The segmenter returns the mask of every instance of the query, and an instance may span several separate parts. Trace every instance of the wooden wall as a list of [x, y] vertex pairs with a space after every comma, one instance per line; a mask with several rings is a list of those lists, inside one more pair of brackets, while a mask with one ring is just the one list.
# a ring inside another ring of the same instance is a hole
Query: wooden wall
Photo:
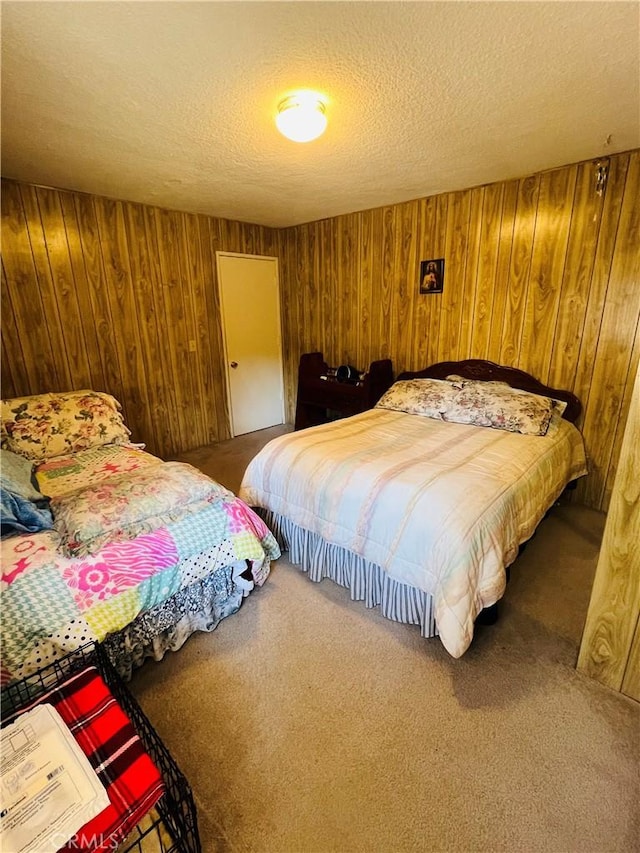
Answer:
[[[362, 368], [377, 358], [392, 357], [395, 371], [420, 368], [435, 360], [479, 357], [517, 366], [554, 385], [572, 389], [585, 406], [582, 424], [593, 473], [578, 487], [577, 498], [596, 508], [608, 508], [640, 348], [639, 317], [640, 151], [610, 157], [608, 186], [603, 196], [595, 193], [595, 163], [587, 162], [515, 180], [347, 215], [282, 231], [9, 181], [2, 183], [2, 395], [7, 396], [84, 387], [109, 391], [122, 401], [135, 437], [164, 458], [229, 436], [214, 251], [219, 250], [280, 256], [284, 357], [289, 419], [293, 420], [299, 354], [320, 349], [331, 364], [350, 363]], [[419, 261], [445, 257], [444, 293], [418, 294]]]
[[[640, 349], [639, 319], [640, 151], [610, 157], [608, 183], [604, 195], [595, 192], [595, 162], [586, 162], [515, 180], [343, 216], [280, 231], [281, 272], [287, 363], [289, 417], [293, 414], [297, 363], [300, 353], [320, 350], [330, 364], [350, 363], [363, 370], [374, 359], [391, 357], [395, 372], [420, 368], [439, 360], [478, 357], [525, 369], [547, 384], [573, 390], [585, 405], [582, 422], [592, 473], [578, 488], [577, 498], [598, 509], [608, 507]], [[445, 257], [444, 293], [418, 294], [419, 260]]]
[[578, 662], [578, 669], [614, 689], [622, 692], [640, 702], [640, 370], [638, 372], [621, 450], [619, 470], [615, 482]]
[[46, 189], [12, 181], [2, 181], [2, 397], [8, 397], [52, 391], [87, 388], [108, 391], [121, 401], [134, 439], [145, 442], [149, 451], [165, 457], [229, 437], [220, 316], [214, 251], [219, 250], [277, 256], [277, 232], [271, 229], [71, 192]]

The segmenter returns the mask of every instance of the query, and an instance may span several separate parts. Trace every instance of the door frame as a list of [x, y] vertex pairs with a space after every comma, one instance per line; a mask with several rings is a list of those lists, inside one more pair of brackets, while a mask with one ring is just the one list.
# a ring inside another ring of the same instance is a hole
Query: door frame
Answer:
[[277, 300], [278, 348], [282, 394], [281, 401], [282, 423], [286, 423], [285, 400], [285, 384], [283, 352], [280, 279], [279, 274], [279, 260], [278, 256], [272, 256], [226, 251], [216, 251], [216, 272], [218, 296], [220, 308], [220, 323], [222, 331], [225, 385], [228, 404], [228, 424], [231, 438], [236, 436], [234, 424], [230, 376], [230, 361], [228, 351], [226, 321], [220, 264], [220, 257], [236, 257], [249, 259], [266, 260], [275, 262]]

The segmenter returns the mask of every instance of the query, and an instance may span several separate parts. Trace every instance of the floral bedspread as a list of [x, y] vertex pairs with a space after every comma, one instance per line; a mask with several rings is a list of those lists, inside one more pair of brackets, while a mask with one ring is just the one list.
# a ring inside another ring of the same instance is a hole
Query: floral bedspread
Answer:
[[[214, 502], [197, 502], [181, 517], [131, 539], [111, 541], [95, 553], [79, 557], [65, 557], [57, 530], [5, 538], [1, 542], [2, 578], [0, 589], [2, 612], [2, 681], [23, 677], [89, 641], [102, 641], [106, 636], [125, 627], [141, 613], [162, 603], [181, 589], [211, 574], [220, 567], [237, 565], [238, 572], [246, 567], [246, 560], [251, 561], [254, 581], [260, 586], [268, 576], [270, 560], [280, 556], [278, 545], [265, 524], [246, 504], [219, 486], [219, 496]], [[163, 462], [139, 450], [120, 446], [106, 446], [46, 462], [37, 472], [42, 491], [55, 499], [65, 495], [69, 499], [89, 486], [98, 495], [95, 485], [130, 476], [133, 482], [142, 470], [149, 473]]]
[[233, 495], [219, 484], [190, 465], [177, 462], [168, 462], [164, 464], [116, 475], [107, 481], [85, 487], [75, 492], [53, 498], [51, 505], [64, 556], [79, 557], [94, 553], [111, 542], [132, 539], [143, 533], [150, 532], [168, 522], [182, 518], [185, 514], [199, 510], [214, 502], [232, 499]]

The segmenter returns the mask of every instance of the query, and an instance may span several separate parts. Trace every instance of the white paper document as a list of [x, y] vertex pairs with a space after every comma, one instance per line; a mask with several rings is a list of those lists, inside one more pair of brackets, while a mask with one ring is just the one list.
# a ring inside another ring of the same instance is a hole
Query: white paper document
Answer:
[[108, 796], [97, 775], [57, 711], [51, 705], [43, 704], [23, 714], [1, 731], [0, 750], [0, 848], [7, 853], [54, 853], [62, 847], [89, 821], [109, 805]]

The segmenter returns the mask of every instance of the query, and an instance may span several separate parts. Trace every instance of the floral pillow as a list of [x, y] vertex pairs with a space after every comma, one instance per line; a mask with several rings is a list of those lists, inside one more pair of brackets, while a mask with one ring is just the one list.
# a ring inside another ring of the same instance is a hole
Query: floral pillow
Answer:
[[124, 444], [130, 442], [130, 432], [124, 423], [118, 401], [109, 394], [85, 390], [65, 393], [53, 393], [3, 400], [1, 406], [2, 433], [0, 446], [35, 462], [108, 444]]
[[[447, 381], [451, 382], [459, 388], [463, 387], [479, 380], [474, 380], [458, 375], [453, 374], [446, 377]], [[495, 386], [500, 387], [510, 387], [507, 382], [495, 380], [489, 380], [482, 383], [485, 387]]]
[[444, 421], [488, 427], [530, 435], [546, 435], [554, 411], [562, 411], [566, 404], [557, 402], [548, 397], [512, 388], [505, 383], [460, 380], [456, 377], [451, 380], [419, 379], [396, 382], [378, 403], [377, 407], [396, 410]]
[[[484, 389], [498, 388], [511, 389], [514, 393], [523, 394], [535, 394], [535, 392], [528, 392], [520, 389], [516, 389], [510, 386], [508, 382], [496, 380], [490, 380], [486, 381], [470, 379], [457, 375], [447, 375], [446, 380], [454, 383], [457, 387], [461, 389], [466, 386], [475, 385], [479, 386]], [[567, 402], [551, 398], [554, 404], [554, 414], [562, 415], [567, 406]]]
[[477, 381], [466, 385], [459, 391], [453, 404], [444, 415], [444, 419], [450, 422], [483, 426], [529, 435], [542, 436], [546, 434], [557, 402], [548, 397], [516, 389], [497, 383], [485, 383]]
[[454, 403], [459, 390], [454, 383], [445, 380], [427, 379], [414, 379], [395, 382], [376, 404], [376, 408], [384, 408], [437, 419], [444, 420], [443, 415]]

